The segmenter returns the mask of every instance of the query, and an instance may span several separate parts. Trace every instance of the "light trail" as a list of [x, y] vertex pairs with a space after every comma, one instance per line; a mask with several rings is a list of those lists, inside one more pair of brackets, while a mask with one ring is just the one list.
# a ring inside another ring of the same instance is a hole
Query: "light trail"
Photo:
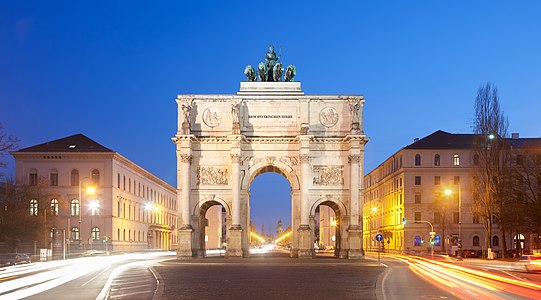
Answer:
[[7, 269], [2, 275], [0, 283], [0, 300], [9, 299], [20, 299], [38, 294], [46, 291], [91, 273], [107, 269], [113, 264], [124, 263], [129, 260], [146, 260], [161, 256], [167, 255], [167, 253], [146, 253], [142, 254], [133, 254], [109, 256], [80, 258], [76, 259], [31, 264], [24, 268]]
[[541, 299], [541, 285], [537, 283], [521, 280], [515, 277], [508, 277], [480, 270], [445, 262], [435, 261], [426, 258], [400, 255], [389, 254], [388, 256], [405, 262], [413, 272], [424, 280], [437, 287], [456, 296], [461, 299], [497, 299], [517, 299], [517, 296], [529, 299]]

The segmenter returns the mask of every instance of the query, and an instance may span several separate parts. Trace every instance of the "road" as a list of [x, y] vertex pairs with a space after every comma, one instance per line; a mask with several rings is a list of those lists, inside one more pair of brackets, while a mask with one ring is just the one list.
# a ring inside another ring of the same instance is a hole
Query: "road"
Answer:
[[0, 299], [125, 299], [335, 299], [379, 299], [383, 300], [406, 299], [541, 299], [541, 274], [520, 273], [512, 263], [481, 260], [467, 260], [459, 261], [442, 258], [432, 259], [412, 256], [388, 255], [382, 256], [381, 263], [370, 257], [364, 260], [346, 260], [329, 257], [319, 257], [315, 259], [294, 259], [281, 255], [262, 255], [249, 258], [211, 258], [176, 261], [173, 252], [155, 253], [115, 255], [19, 265], [0, 269]]
[[159, 252], [155, 253], [130, 254], [88, 257], [59, 261], [43, 262], [6, 267], [0, 270], [0, 300], [28, 298], [26, 299], [105, 299], [109, 298], [130, 299], [151, 299], [156, 287], [156, 279], [150, 271], [149, 267], [157, 264], [161, 261], [173, 258], [174, 252]]

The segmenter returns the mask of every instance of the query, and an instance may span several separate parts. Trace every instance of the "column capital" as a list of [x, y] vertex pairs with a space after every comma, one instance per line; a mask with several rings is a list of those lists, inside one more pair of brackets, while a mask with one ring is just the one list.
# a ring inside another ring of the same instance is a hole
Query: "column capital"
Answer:
[[232, 154], [230, 155], [231, 159], [231, 162], [234, 163], [240, 163], [242, 159], [242, 158], [240, 154]]
[[349, 163], [360, 163], [361, 159], [361, 155], [359, 154], [352, 154], [354, 155], [349, 155], [348, 159]]
[[180, 158], [181, 162], [185, 163], [189, 163], [191, 164], [193, 156], [192, 155], [184, 154], [180, 154]]

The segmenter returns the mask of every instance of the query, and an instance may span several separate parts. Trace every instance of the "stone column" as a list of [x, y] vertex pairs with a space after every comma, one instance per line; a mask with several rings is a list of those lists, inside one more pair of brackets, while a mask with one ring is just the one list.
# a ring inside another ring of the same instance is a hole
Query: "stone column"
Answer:
[[[364, 255], [362, 245], [362, 226], [359, 225], [359, 205], [361, 201], [359, 193], [361, 181], [360, 165], [362, 165], [362, 158], [359, 149], [355, 144], [350, 151], [349, 159], [350, 169], [350, 224], [348, 228], [349, 247], [348, 254], [348, 258], [353, 259], [362, 258]], [[358, 141], [353, 143], [358, 144]]]
[[313, 244], [311, 230], [309, 220], [309, 186], [311, 177], [310, 158], [309, 154], [300, 154], [301, 172], [301, 207], [300, 211], [301, 215], [300, 225], [298, 229], [298, 258], [311, 258], [313, 253], [312, 252]]
[[192, 258], [192, 235], [193, 229], [190, 221], [190, 200], [191, 184], [190, 179], [192, 156], [188, 154], [180, 154], [181, 166], [182, 192], [181, 196], [182, 202], [182, 213], [181, 218], [182, 223], [179, 229], [179, 242], [177, 254], [177, 258]]
[[241, 158], [240, 154], [231, 154], [231, 166], [232, 170], [231, 175], [231, 182], [232, 204], [232, 225], [229, 231], [229, 241], [227, 245], [227, 257], [240, 257], [243, 255], [242, 246], [242, 237], [241, 214], [240, 191], [241, 187], [240, 182], [240, 164]]

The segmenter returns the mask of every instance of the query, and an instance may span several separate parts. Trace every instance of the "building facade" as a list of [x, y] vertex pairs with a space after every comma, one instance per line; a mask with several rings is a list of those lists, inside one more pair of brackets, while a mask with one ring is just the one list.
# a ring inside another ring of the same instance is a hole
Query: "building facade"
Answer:
[[[471, 212], [473, 195], [472, 187], [473, 169], [475, 162], [473, 147], [473, 134], [453, 134], [442, 131], [437, 131], [401, 149], [364, 177], [366, 190], [364, 208], [364, 228], [363, 239], [365, 247], [374, 250], [383, 248], [392, 251], [412, 253], [431, 252], [433, 246], [434, 252], [456, 254], [460, 238], [463, 250], [486, 251], [486, 238], [492, 238], [492, 251], [501, 252], [501, 240], [496, 224], [492, 237], [487, 237], [483, 222]], [[380, 234], [384, 237], [382, 242], [376, 241], [376, 234]]]
[[53, 241], [53, 233], [59, 230], [65, 235], [67, 252], [72, 254], [90, 250], [117, 251], [133, 251], [149, 249], [167, 250], [177, 248], [177, 213], [176, 190], [171, 186], [118, 153], [103, 146], [81, 134], [78, 134], [53, 141], [12, 152], [16, 165], [16, 178], [18, 186], [27, 186], [34, 191], [32, 197], [28, 201], [28, 213], [36, 217], [43, 216], [46, 226], [50, 226], [51, 235], [44, 235], [41, 247], [48, 248]]

